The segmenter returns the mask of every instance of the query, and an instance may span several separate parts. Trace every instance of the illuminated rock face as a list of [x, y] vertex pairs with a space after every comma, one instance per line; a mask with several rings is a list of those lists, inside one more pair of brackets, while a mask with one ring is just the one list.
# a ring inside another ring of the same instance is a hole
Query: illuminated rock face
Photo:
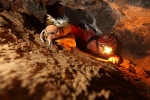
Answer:
[[[88, 100], [107, 99], [121, 100], [125, 98], [128, 100], [150, 100], [150, 75], [147, 73], [150, 72], [149, 54], [150, 48], [150, 38], [149, 34], [150, 28], [150, 21], [149, 8], [146, 2], [150, 0], [125, 0], [130, 1], [129, 3], [122, 0], [106, 0], [102, 2], [102, 0], [62, 0], [64, 4], [67, 17], [74, 23], [86, 22], [91, 27], [95, 28], [99, 31], [105, 33], [111, 30], [115, 31], [115, 35], [122, 45], [122, 57], [124, 58], [124, 62], [119, 66], [113, 65], [113, 64], [95, 60], [88, 55], [76, 49], [70, 52], [67, 51], [57, 45], [53, 45], [49, 48], [44, 47], [39, 37], [39, 34], [43, 28], [37, 26], [43, 23], [43, 18], [46, 13], [46, 2], [50, 1], [48, 5], [54, 5], [56, 0], [0, 0], [0, 6], [8, 10], [8, 11], [0, 9], [0, 80], [0, 100], [10, 99], [15, 100], [26, 100], [30, 99], [45, 100], [74, 99], [81, 100], [86, 98]], [[37, 24], [35, 17], [41, 22]], [[27, 13], [25, 14], [21, 14], [17, 12]], [[24, 16], [28, 13], [28, 17]], [[142, 69], [146, 69], [146, 71]]]
[[[121, 56], [124, 58], [128, 58], [129, 60], [133, 60], [138, 63], [140, 58], [146, 57], [146, 60], [143, 61], [148, 63], [147, 59], [149, 58], [150, 44], [149, 46], [150, 41], [150, 37], [149, 33], [150, 27], [150, 9], [149, 11], [150, 5], [150, 0], [59, 0], [64, 4], [66, 17], [67, 16], [70, 20], [71, 22], [76, 23], [85, 23], [90, 27], [91, 27], [95, 29], [97, 33], [107, 33], [111, 31], [112, 30], [116, 32], [116, 37], [120, 40], [120, 44], [121, 44], [120, 48], [122, 51]], [[50, 5], [54, 5], [57, 0], [22, 0], [18, 1], [12, 0], [1, 0], [0, 3], [0, 7], [2, 7], [9, 10], [12, 10], [24, 13], [35, 16], [41, 23], [44, 23], [44, 17], [47, 13], [46, 4]], [[50, 9], [50, 11], [54, 11], [57, 9]]]

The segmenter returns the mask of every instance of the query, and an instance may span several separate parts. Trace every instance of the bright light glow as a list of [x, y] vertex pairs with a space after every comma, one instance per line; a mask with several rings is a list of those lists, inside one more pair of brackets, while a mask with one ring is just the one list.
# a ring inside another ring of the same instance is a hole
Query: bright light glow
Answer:
[[112, 52], [112, 48], [107, 46], [104, 46], [104, 53], [111, 54]]

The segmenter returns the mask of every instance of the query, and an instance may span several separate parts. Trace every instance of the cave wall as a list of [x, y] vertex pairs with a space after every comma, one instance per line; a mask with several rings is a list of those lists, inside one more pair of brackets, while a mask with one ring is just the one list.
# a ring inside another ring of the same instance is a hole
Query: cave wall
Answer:
[[46, 14], [46, 6], [45, 8], [46, 2], [49, 0], [1, 0], [0, 3], [0, 8], [3, 8], [8, 10], [15, 11], [22, 13], [23, 13], [34, 16], [34, 17], [38, 19], [39, 22], [44, 23], [44, 19], [43, 19]]
[[115, 0], [112, 2], [109, 0], [108, 1], [109, 5], [113, 8], [119, 11], [120, 16], [121, 14], [120, 20], [117, 24], [113, 30], [115, 31], [117, 36], [121, 42], [123, 46], [122, 47], [122, 57], [123, 57], [132, 61], [138, 66], [139, 66], [145, 69], [146, 70], [150, 71], [150, 63], [149, 65], [150, 59], [150, 33], [149, 35], [150, 27], [150, 6], [150, 1], [148, 0]]
[[[66, 14], [72, 22], [76, 23], [85, 22], [89, 25], [99, 31], [96, 32], [98, 32], [107, 33], [113, 30], [115, 33], [115, 35], [123, 46], [120, 47], [122, 50], [121, 56], [137, 63], [141, 62], [141, 61], [147, 64], [146, 66], [150, 66], [148, 63], [149, 62], [150, 46], [150, 33], [149, 35], [150, 27], [150, 1], [148, 0], [1, 0], [0, 3], [0, 7], [8, 10], [17, 11], [23, 13], [24, 13], [35, 16], [39, 21], [39, 22], [44, 23], [44, 16], [45, 16], [47, 12], [46, 7], [47, 3], [48, 5], [52, 5], [57, 1], [62, 1], [65, 7], [65, 12]], [[51, 9], [54, 10], [56, 9]]]

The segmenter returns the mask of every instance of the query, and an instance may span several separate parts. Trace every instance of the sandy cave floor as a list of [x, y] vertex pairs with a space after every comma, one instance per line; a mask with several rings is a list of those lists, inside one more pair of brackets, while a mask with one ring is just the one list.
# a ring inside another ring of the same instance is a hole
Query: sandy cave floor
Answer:
[[83, 99], [91, 99], [89, 100], [98, 99], [106, 99], [110, 98], [117, 100], [145, 100], [150, 99], [150, 74], [141, 68], [137, 67], [132, 63], [129, 60], [125, 59], [123, 63], [119, 66], [114, 65], [110, 63], [101, 62], [94, 59], [82, 52], [76, 48], [69, 52], [60, 46], [53, 44], [50, 48], [46, 48], [39, 40], [39, 31], [33, 28], [25, 27], [26, 22], [21, 14], [14, 12], [10, 12], [3, 10], [0, 13], [0, 100], [20, 100], [20, 97], [22, 100], [37, 99], [41, 99], [45, 100], [50, 99]]

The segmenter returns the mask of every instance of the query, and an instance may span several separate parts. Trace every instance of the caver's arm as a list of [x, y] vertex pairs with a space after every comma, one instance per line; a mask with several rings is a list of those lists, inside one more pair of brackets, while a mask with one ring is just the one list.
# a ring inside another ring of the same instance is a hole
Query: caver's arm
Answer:
[[62, 36], [66, 36], [67, 34], [71, 33], [71, 27], [69, 23], [66, 23], [68, 24], [64, 27], [58, 27], [54, 25], [48, 25], [45, 29], [45, 30], [48, 34], [49, 32], [53, 34], [49, 34], [48, 37], [49, 42], [50, 42], [54, 39], [56, 39]]
[[71, 28], [70, 24], [67, 25], [64, 26], [66, 27], [58, 27], [54, 25], [48, 25], [44, 30], [47, 36], [47, 39], [49, 43], [48, 42], [48, 47], [50, 45], [52, 40], [55, 39], [55, 42], [57, 42], [59, 46], [60, 45], [64, 47], [68, 50], [71, 50], [72, 47], [76, 47], [76, 45], [75, 38], [73, 34], [68, 34], [71, 33]]
[[51, 32], [51, 31], [55, 34], [50, 34], [48, 37], [48, 38], [51, 42], [52, 40], [57, 38], [61, 36], [65, 36], [70, 33], [72, 34], [77, 38], [85, 42], [87, 42], [91, 37], [95, 35], [94, 31], [88, 31], [79, 27], [79, 26], [68, 23], [65, 23], [67, 24], [63, 26], [65, 27], [57, 27], [54, 25], [50, 25], [45, 28], [45, 29], [47, 32]]

